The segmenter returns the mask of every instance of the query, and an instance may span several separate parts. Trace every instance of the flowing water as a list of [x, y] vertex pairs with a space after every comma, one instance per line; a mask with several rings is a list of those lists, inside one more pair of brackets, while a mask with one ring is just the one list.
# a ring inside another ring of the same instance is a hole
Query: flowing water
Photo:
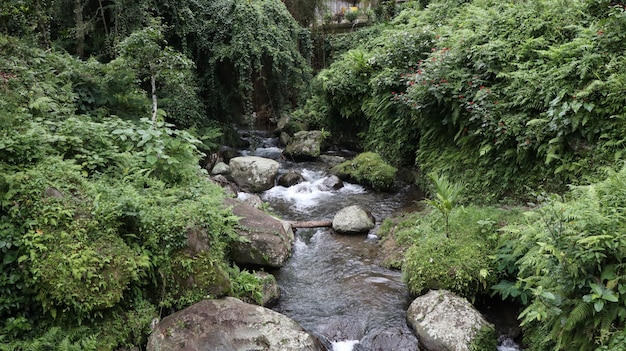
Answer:
[[[297, 229], [292, 256], [286, 265], [274, 273], [281, 288], [281, 298], [273, 309], [295, 320], [306, 330], [320, 339], [331, 351], [372, 351], [419, 350], [417, 338], [406, 322], [406, 310], [412, 301], [403, 282], [399, 272], [380, 267], [375, 259], [379, 248], [377, 235], [338, 235], [327, 228]], [[283, 219], [295, 221], [330, 220], [341, 208], [357, 204], [371, 211], [378, 223], [400, 210], [415, 206], [415, 202], [421, 198], [421, 194], [415, 187], [405, 184], [397, 184], [396, 191], [389, 193], [374, 193], [358, 185], [346, 183], [342, 189], [335, 190], [324, 185], [329, 166], [320, 162], [293, 163], [283, 159], [274, 139], [257, 135], [256, 141], [258, 146], [254, 151], [243, 153], [275, 159], [281, 162], [281, 174], [293, 169], [303, 175], [305, 181], [289, 188], [277, 186], [261, 194], [262, 199], [269, 204], [270, 210]], [[515, 351], [515, 348], [498, 348], [502, 351]]]

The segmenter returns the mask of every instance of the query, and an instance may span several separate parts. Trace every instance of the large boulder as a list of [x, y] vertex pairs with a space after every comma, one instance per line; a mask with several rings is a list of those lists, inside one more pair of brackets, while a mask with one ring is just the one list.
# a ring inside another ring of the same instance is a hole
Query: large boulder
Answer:
[[233, 214], [240, 218], [238, 228], [238, 234], [245, 240], [235, 242], [232, 247], [232, 258], [238, 265], [242, 266], [250, 265], [277, 268], [283, 266], [291, 254], [292, 245], [294, 241], [294, 235], [290, 225], [287, 222], [281, 221], [254, 207], [235, 199], [230, 199], [226, 198], [226, 203], [232, 206]]
[[415, 331], [421, 344], [428, 350], [447, 351], [470, 351], [472, 343], [483, 345], [487, 344], [490, 346], [478, 349], [486, 349], [496, 350], [496, 338], [493, 326], [485, 320], [483, 316], [465, 299], [457, 296], [447, 290], [432, 290], [426, 294], [415, 299], [410, 306], [407, 312], [407, 322]]
[[283, 152], [283, 154], [296, 160], [309, 160], [318, 158], [320, 155], [322, 143], [324, 139], [322, 131], [301, 131], [294, 134]]
[[332, 223], [332, 227], [336, 232], [341, 233], [348, 234], [365, 233], [374, 228], [375, 224], [375, 219], [370, 212], [357, 205], [342, 208], [334, 217]]
[[324, 351], [317, 339], [303, 330], [299, 324], [285, 316], [266, 308], [246, 303], [231, 297], [218, 300], [204, 300], [166, 317], [158, 323], [149, 338], [147, 347], [147, 351], [245, 351], [249, 350], [268, 351]]
[[278, 162], [270, 159], [254, 156], [244, 156], [231, 159], [229, 164], [230, 168], [231, 176], [238, 186], [252, 192], [261, 192], [269, 189], [273, 187], [276, 178], [278, 174], [279, 166]]

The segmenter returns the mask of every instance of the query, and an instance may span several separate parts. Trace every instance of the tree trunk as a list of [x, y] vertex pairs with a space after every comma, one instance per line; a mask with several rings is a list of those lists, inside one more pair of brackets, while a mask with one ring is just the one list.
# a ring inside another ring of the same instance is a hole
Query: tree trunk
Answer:
[[85, 30], [85, 26], [83, 16], [83, 8], [81, 0], [74, 0], [74, 8], [76, 27], [75, 26], [76, 34], [76, 41], [77, 39], [76, 52], [77, 56], [82, 58], [84, 55]]
[[156, 75], [154, 74], [152, 75], [151, 76], [152, 98], [152, 121], [154, 127], [156, 124], [157, 110], [157, 106], [156, 85]]

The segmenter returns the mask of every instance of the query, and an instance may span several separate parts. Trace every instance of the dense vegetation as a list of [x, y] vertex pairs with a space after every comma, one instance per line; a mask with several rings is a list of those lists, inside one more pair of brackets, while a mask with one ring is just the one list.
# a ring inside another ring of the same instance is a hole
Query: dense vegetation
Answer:
[[[258, 297], [255, 278], [229, 261], [229, 244], [236, 240], [233, 215], [221, 206], [223, 191], [208, 181], [201, 167], [203, 155], [229, 140], [231, 123], [272, 121], [290, 113], [295, 126], [331, 131], [333, 140], [358, 146], [363, 155], [349, 162], [351, 176], [380, 190], [390, 188], [397, 166], [418, 168], [422, 187], [431, 189], [426, 211], [383, 226], [382, 232], [407, 250], [388, 264], [402, 269], [410, 291], [417, 294], [432, 288], [446, 288], [472, 300], [491, 294], [519, 303], [526, 344], [532, 350], [625, 350], [626, 331], [625, 228], [626, 170], [623, 166], [626, 111], [626, 5], [606, 0], [563, 1], [557, 0], [494, 1], [433, 0], [408, 2], [401, 11], [394, 1], [382, 1], [376, 11], [380, 23], [345, 35], [312, 40], [309, 26], [322, 1], [241, 0], [164, 1], [48, 1], [10, 0], [0, 3], [0, 289], [0, 350], [91, 349], [143, 348], [150, 321], [206, 297], [233, 295], [253, 300]], [[331, 63], [311, 80], [311, 52], [322, 52]], [[189, 249], [185, 240], [192, 232], [207, 240], [210, 249], [202, 254]], [[195, 284], [186, 284], [191, 274], [198, 278]]]
[[[297, 100], [298, 90], [309, 79], [307, 30], [299, 26], [280, 1], [135, 2], [107, 1], [4, 1], [0, 6], [0, 261], [0, 350], [104, 350], [143, 347], [152, 321], [204, 298], [230, 295], [257, 301], [262, 282], [229, 261], [229, 245], [236, 240], [236, 219], [223, 204], [223, 190], [209, 181], [201, 165], [205, 152], [213, 152], [229, 133], [228, 124], [252, 117], [252, 111], [271, 110], [271, 116]], [[188, 244], [188, 237], [198, 238], [209, 249], [198, 251]]]
[[467, 182], [473, 200], [487, 202], [509, 195], [519, 196], [538, 189], [563, 191], [565, 184], [577, 183], [592, 175], [599, 168], [621, 158], [624, 126], [624, 46], [626, 39], [624, 6], [606, 1], [528, 1], [516, 2], [479, 0], [470, 2], [458, 1], [432, 1], [424, 10], [419, 2], [401, 12], [388, 26], [381, 27], [341, 56], [315, 78], [316, 94], [310, 98], [302, 113], [336, 134], [357, 131], [361, 147], [379, 153], [392, 162], [420, 166], [424, 171], [450, 175], [453, 180]]

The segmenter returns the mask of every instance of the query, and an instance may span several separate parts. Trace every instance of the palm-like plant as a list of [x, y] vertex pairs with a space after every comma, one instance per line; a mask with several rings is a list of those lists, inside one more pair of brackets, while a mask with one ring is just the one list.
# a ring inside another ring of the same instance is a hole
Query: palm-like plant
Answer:
[[463, 188], [463, 186], [459, 184], [450, 182], [446, 176], [432, 172], [428, 174], [428, 176], [434, 184], [436, 192], [435, 197], [436, 198], [423, 200], [427, 205], [436, 209], [444, 216], [445, 222], [446, 239], [449, 237], [449, 216], [456, 203]]

